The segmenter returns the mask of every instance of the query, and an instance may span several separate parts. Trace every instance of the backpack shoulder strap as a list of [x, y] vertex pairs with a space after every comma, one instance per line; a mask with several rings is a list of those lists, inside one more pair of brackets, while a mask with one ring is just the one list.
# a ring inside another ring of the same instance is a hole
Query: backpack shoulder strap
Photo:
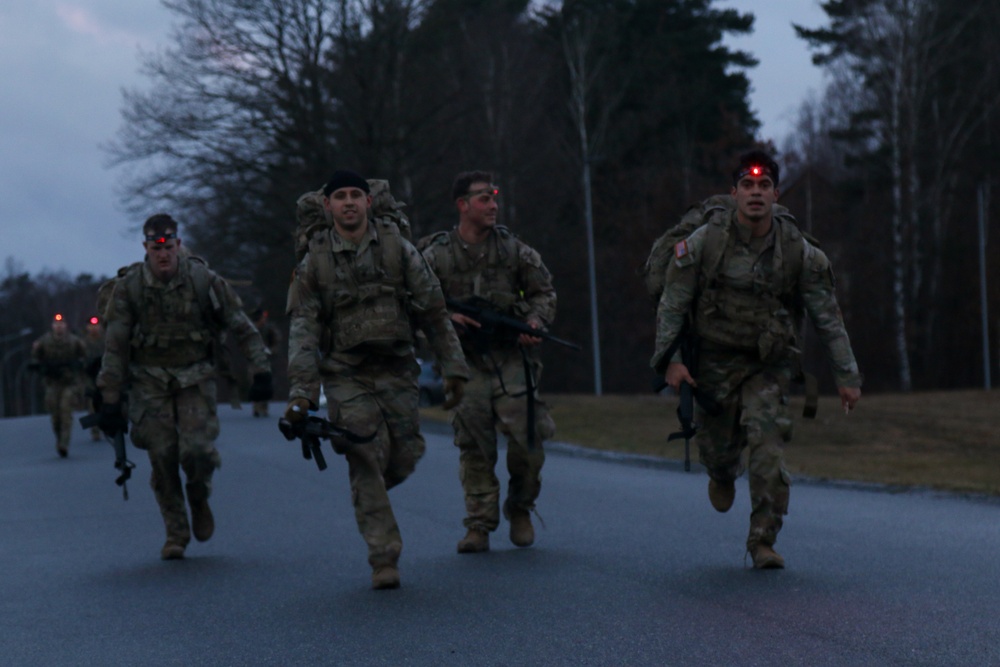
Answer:
[[216, 274], [210, 270], [204, 260], [195, 256], [189, 256], [188, 261], [189, 276], [192, 282], [192, 287], [201, 312], [208, 318], [214, 321], [218, 320], [222, 305], [213, 287], [213, 283], [218, 278]]
[[705, 241], [702, 247], [701, 268], [701, 287], [711, 285], [715, 280], [729, 241], [729, 230], [731, 219], [731, 210], [724, 208], [713, 208], [707, 218], [705, 232]]

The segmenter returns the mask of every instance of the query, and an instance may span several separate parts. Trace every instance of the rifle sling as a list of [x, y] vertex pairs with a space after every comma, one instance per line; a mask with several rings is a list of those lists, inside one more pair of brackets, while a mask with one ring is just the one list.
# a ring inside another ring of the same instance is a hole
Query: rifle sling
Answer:
[[535, 448], [535, 384], [527, 351], [524, 347], [519, 345], [518, 348], [521, 354], [526, 386], [525, 391], [514, 394], [509, 393], [504, 382], [502, 372], [491, 353], [487, 351], [486, 355], [493, 367], [499, 382], [502, 393], [512, 398], [526, 396], [527, 402], [527, 449], [532, 452]]
[[818, 382], [816, 376], [810, 373], [803, 372], [803, 380], [805, 391], [805, 402], [802, 413], [804, 418], [814, 419], [817, 413], [818, 407]]

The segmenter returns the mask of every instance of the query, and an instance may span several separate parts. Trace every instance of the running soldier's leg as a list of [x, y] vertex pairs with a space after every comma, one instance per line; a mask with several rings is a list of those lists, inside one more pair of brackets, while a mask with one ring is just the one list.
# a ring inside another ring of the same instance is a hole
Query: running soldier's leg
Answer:
[[57, 448], [61, 448], [60, 442], [61, 418], [59, 412], [59, 406], [60, 394], [59, 385], [52, 381], [46, 380], [44, 386], [45, 386], [44, 397], [44, 409], [49, 415], [52, 430], [56, 438], [56, 442]]
[[151, 466], [150, 482], [164, 521], [168, 541], [183, 547], [190, 541], [190, 530], [179, 467], [180, 460], [176, 417], [173, 396], [168, 393], [155, 392], [152, 388], [137, 384], [132, 387], [129, 399], [129, 417], [133, 424], [131, 438], [134, 445], [147, 451]]
[[740, 372], [742, 365], [738, 362], [734, 362], [732, 356], [703, 354], [697, 376], [698, 387], [712, 396], [722, 409], [719, 415], [710, 415], [697, 402], [695, 406], [695, 419], [698, 430], [694, 440], [698, 447], [700, 463], [705, 467], [710, 477], [718, 482], [731, 483], [743, 473], [741, 454], [747, 443], [740, 422], [741, 404], [739, 391], [743, 377]]
[[202, 383], [179, 390], [175, 393], [177, 417], [176, 427], [178, 434], [179, 462], [186, 475], [189, 501], [206, 501], [211, 494], [211, 485], [213, 473], [221, 464], [220, 456], [214, 444], [220, 430], [217, 414], [216, 391], [216, 383], [214, 379], [206, 379]]
[[57, 411], [59, 424], [58, 437], [60, 450], [67, 451], [70, 443], [73, 427], [73, 410], [77, 403], [79, 389], [78, 384], [68, 384], [58, 385], [58, 406]]
[[211, 494], [213, 473], [222, 463], [214, 443], [219, 433], [219, 423], [217, 415], [215, 379], [209, 378], [196, 385], [177, 390], [176, 397], [179, 460], [186, 477], [187, 502], [191, 512], [190, 525], [195, 538], [201, 542], [212, 538], [215, 526], [214, 519], [208, 500]]
[[389, 439], [389, 451], [384, 474], [385, 488], [390, 489], [406, 480], [425, 453], [426, 444], [420, 432], [418, 407], [419, 397], [418, 378], [420, 369], [414, 358], [404, 358], [386, 367], [386, 371], [377, 385], [376, 398], [386, 423]]
[[[524, 367], [520, 354], [516, 352], [505, 359], [501, 367], [506, 393], [498, 395], [494, 403], [500, 431], [507, 437], [507, 467], [510, 476], [506, 504], [509, 508], [529, 511], [533, 509], [541, 487], [541, 472], [545, 458], [543, 442], [555, 435], [555, 425], [544, 402], [535, 397], [534, 408], [533, 447], [529, 448], [528, 425], [528, 401]], [[540, 363], [534, 370], [536, 382], [540, 375]]]
[[463, 399], [455, 409], [452, 418], [452, 423], [455, 433], [455, 444], [459, 449], [459, 476], [465, 496], [466, 516], [463, 522], [466, 528], [489, 532], [494, 531], [499, 524], [500, 511], [499, 507], [500, 485], [495, 473], [497, 458], [496, 424], [493, 409], [494, 373], [470, 366], [470, 379], [466, 384]]
[[368, 547], [368, 561], [373, 568], [396, 564], [402, 547], [401, 535], [389, 499], [383, 475], [387, 462], [389, 450], [389, 436], [382, 413], [375, 399], [366, 387], [375, 384], [345, 375], [338, 375], [324, 381], [324, 390], [328, 398], [328, 410], [331, 421], [338, 426], [364, 435], [377, 427], [377, 435], [373, 441], [349, 448], [345, 456], [348, 462], [352, 501], [359, 530]]
[[787, 379], [779, 373], [764, 371], [753, 376], [745, 382], [741, 393], [744, 406], [741, 422], [745, 430], [749, 444], [749, 473], [752, 510], [750, 530], [747, 541], [747, 547], [751, 552], [757, 544], [773, 545], [783, 523], [783, 516], [787, 514], [790, 491], [790, 478], [783, 464], [783, 444], [791, 438], [791, 423], [787, 407]]

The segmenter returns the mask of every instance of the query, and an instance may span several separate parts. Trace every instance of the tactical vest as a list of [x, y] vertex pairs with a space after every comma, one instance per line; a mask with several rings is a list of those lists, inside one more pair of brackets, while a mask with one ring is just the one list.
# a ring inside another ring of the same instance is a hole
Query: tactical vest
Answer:
[[219, 303], [211, 288], [212, 274], [201, 259], [194, 257], [179, 259], [187, 264], [180, 287], [174, 290], [146, 289], [144, 285], [142, 263], [133, 264], [121, 279], [128, 294], [134, 324], [131, 334], [131, 361], [136, 364], [159, 367], [183, 367], [202, 361], [211, 361], [214, 335], [212, 326]]
[[736, 235], [730, 233], [732, 213], [724, 212], [712, 216], [709, 220], [702, 249], [698, 293], [694, 315], [695, 330], [702, 339], [710, 344], [757, 353], [762, 361], [771, 362], [778, 360], [791, 348], [795, 347], [796, 336], [802, 321], [803, 309], [797, 286], [804, 264], [805, 241], [797, 226], [775, 217], [775, 242], [761, 257], [770, 260], [770, 269], [763, 271], [768, 281], [755, 281], [749, 286], [731, 284], [718, 270], [735, 247]]
[[514, 307], [520, 300], [520, 287], [517, 282], [519, 261], [517, 241], [513, 233], [505, 226], [497, 225], [487, 241], [487, 257], [477, 262], [472, 261], [463, 250], [456, 229], [439, 232], [430, 238], [428, 246], [442, 246], [435, 249], [435, 268], [445, 294], [451, 299], [463, 301], [475, 296], [488, 300], [499, 313], [512, 316], [523, 315], [515, 312]]
[[84, 350], [82, 341], [74, 335], [69, 333], [61, 339], [48, 332], [40, 341], [39, 345], [40, 351], [39, 359], [42, 363], [43, 373], [48, 380], [71, 382], [76, 380], [75, 371], [79, 369], [81, 354]]
[[347, 352], [361, 345], [369, 349], [383, 349], [388, 352], [398, 343], [413, 343], [414, 339], [408, 312], [403, 261], [403, 242], [398, 229], [392, 222], [372, 222], [379, 240], [370, 244], [367, 251], [371, 256], [371, 263], [357, 263], [358, 257], [348, 253], [331, 251], [331, 231], [314, 235], [309, 244], [309, 255], [315, 258], [317, 280], [320, 289], [321, 315], [330, 340], [323, 344], [324, 352]]

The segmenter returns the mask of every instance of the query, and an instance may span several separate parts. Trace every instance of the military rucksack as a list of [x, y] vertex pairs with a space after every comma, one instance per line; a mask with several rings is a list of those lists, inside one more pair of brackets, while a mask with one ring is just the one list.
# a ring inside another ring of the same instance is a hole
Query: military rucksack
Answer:
[[[666, 271], [674, 254], [676, 245], [691, 235], [695, 230], [711, 221], [719, 222], [716, 227], [722, 234], [712, 234], [713, 240], [707, 244], [706, 256], [704, 261], [708, 274], [714, 270], [722, 256], [727, 238], [727, 221], [736, 207], [734, 199], [729, 195], [721, 194], [712, 196], [688, 208], [679, 222], [657, 238], [645, 263], [640, 270], [647, 292], [654, 304], [658, 302], [665, 286]], [[795, 219], [787, 208], [779, 204], [773, 204], [773, 216], [783, 222], [790, 222], [811, 244], [819, 246], [814, 238], [798, 229]], [[796, 274], [801, 265], [789, 264], [786, 273], [791, 275]]]
[[390, 191], [389, 182], [383, 179], [367, 179], [370, 189], [370, 194], [372, 198], [371, 213], [372, 218], [376, 220], [386, 220], [395, 224], [405, 239], [412, 242], [412, 237], [408, 217], [401, 211], [406, 204], [395, 199]]
[[[323, 201], [324, 196], [321, 190], [307, 192], [300, 196], [296, 203], [296, 214], [297, 228], [295, 233], [296, 247], [296, 260], [301, 261], [307, 251], [310, 240], [315, 233], [333, 227], [333, 221], [326, 212]], [[412, 241], [410, 225], [407, 217], [401, 210], [407, 204], [395, 200], [390, 190], [389, 181], [382, 179], [368, 179], [372, 203], [369, 212], [371, 221], [383, 220], [394, 224], [406, 241]]]

